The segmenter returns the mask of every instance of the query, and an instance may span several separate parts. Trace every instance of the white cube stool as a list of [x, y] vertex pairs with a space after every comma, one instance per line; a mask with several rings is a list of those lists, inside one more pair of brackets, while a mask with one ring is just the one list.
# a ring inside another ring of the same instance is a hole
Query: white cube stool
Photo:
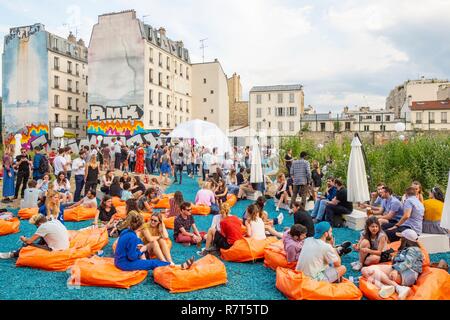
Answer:
[[450, 252], [449, 236], [445, 234], [421, 234], [419, 237], [419, 242], [422, 244], [429, 254], [441, 253]]
[[343, 216], [346, 221], [346, 224], [348, 228], [359, 231], [364, 229], [366, 220], [367, 220], [367, 213], [363, 211], [356, 210], [354, 209], [351, 214]]
[[256, 191], [254, 192], [246, 192], [246, 196], [248, 200], [256, 201], [258, 197], [262, 196], [262, 193], [260, 191]]

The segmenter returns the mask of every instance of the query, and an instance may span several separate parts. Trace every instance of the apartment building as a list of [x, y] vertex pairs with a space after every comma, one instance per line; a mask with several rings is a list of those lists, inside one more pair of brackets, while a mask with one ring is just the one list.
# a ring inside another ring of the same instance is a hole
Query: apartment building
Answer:
[[439, 100], [437, 101], [418, 101], [412, 103], [411, 107], [406, 106], [402, 109], [402, 113], [405, 113], [407, 122], [411, 123], [412, 129], [419, 130], [450, 130], [450, 100]]

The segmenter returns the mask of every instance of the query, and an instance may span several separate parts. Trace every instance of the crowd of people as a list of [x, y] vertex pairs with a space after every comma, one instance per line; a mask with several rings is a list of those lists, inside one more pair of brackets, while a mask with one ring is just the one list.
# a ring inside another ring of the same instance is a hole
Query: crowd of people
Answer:
[[[270, 236], [282, 239], [288, 262], [296, 263], [296, 269], [317, 281], [340, 282], [347, 270], [340, 257], [354, 250], [359, 253], [359, 259], [351, 264], [353, 269], [380, 288], [380, 296], [384, 298], [397, 292], [401, 299], [405, 299], [422, 271], [423, 254], [418, 243], [420, 233], [437, 233], [448, 234], [448, 230], [439, 227], [445, 197], [438, 187], [431, 188], [426, 201], [419, 181], [414, 181], [402, 196], [396, 196], [387, 185], [379, 183], [370, 203], [353, 204], [347, 200], [347, 190], [342, 180], [328, 175], [315, 159], [310, 164], [307, 152], [301, 152], [297, 160], [289, 149], [285, 157], [286, 171], [278, 174], [275, 182], [265, 175], [263, 185], [250, 182], [250, 148], [219, 157], [216, 149], [194, 146], [175, 141], [170, 144], [152, 146], [148, 144], [127, 146], [117, 137], [110, 145], [83, 147], [77, 156], [73, 156], [71, 148], [62, 148], [56, 153], [53, 149], [47, 156], [40, 147], [35, 148], [33, 158], [25, 148], [15, 160], [7, 149], [3, 158], [3, 203], [22, 197], [21, 208], [39, 207], [39, 213], [30, 220], [38, 229], [32, 238], [20, 237], [24, 245], [35, 245], [47, 250], [63, 250], [69, 247], [67, 232], [64, 225], [64, 210], [79, 207], [98, 208], [93, 227], [107, 227], [110, 237], [119, 237], [115, 253], [115, 265], [122, 270], [149, 270], [161, 266], [174, 264], [167, 242], [169, 235], [163, 223], [164, 219], [174, 217], [173, 241], [187, 246], [198, 245], [200, 257], [222, 249], [229, 249], [236, 241], [246, 237], [256, 240], [263, 240]], [[351, 213], [354, 207], [367, 210], [368, 218], [358, 242], [334, 243], [333, 228], [345, 227], [345, 215]], [[187, 202], [179, 190], [169, 201], [169, 209], [160, 211], [152, 210], [164, 194], [165, 186], [172, 182], [182, 184], [183, 171], [192, 179], [199, 179], [201, 187], [196, 195], [194, 203]], [[209, 230], [199, 230], [192, 215], [193, 205], [207, 207], [214, 216]], [[261, 192], [254, 203], [248, 205], [241, 217], [233, 215], [227, 201], [228, 195], [233, 194], [241, 201], [256, 193]], [[126, 202], [126, 219], [115, 219], [117, 211], [113, 203], [114, 197]], [[276, 226], [283, 224], [284, 216], [281, 209], [293, 216], [294, 224], [280, 232]], [[268, 198], [273, 198], [277, 217], [271, 220], [266, 207]], [[389, 243], [400, 240], [401, 244], [397, 254], [389, 247]], [[20, 250], [1, 254], [2, 258], [17, 257]], [[186, 269], [191, 266], [195, 258], [191, 257], [180, 266]], [[305, 208], [309, 199], [314, 201], [314, 208], [309, 213]], [[151, 219], [145, 223], [141, 212], [151, 213]], [[148, 178], [147, 174], [159, 173], [159, 178]], [[326, 166], [332, 165], [332, 159], [328, 160]], [[381, 264], [392, 260], [392, 265]], [[102, 199], [97, 207], [97, 198]]]

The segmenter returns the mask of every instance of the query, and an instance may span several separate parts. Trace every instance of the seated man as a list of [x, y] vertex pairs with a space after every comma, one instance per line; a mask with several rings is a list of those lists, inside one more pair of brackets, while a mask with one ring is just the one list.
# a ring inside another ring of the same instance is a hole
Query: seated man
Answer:
[[326, 205], [326, 204], [331, 202], [334, 198], [336, 196], [337, 190], [336, 186], [335, 185], [335, 180], [333, 177], [329, 177], [328, 179], [327, 177], [327, 190], [325, 194], [325, 196], [320, 196], [320, 198], [315, 201], [314, 209], [313, 210], [311, 215], [316, 221], [317, 222], [323, 221]]
[[65, 208], [68, 209], [72, 209], [80, 206], [86, 208], [97, 208], [96, 190], [89, 190], [86, 196], [79, 201]]
[[382, 228], [386, 233], [390, 242], [398, 241], [400, 239], [396, 233], [400, 233], [406, 229], [413, 229], [419, 236], [422, 232], [422, 228], [424, 213], [424, 207], [416, 195], [416, 190], [413, 186], [406, 189], [406, 197], [407, 197], [403, 206], [403, 215], [399, 221], [394, 223], [389, 223], [383, 224]]
[[331, 283], [338, 282], [345, 273], [346, 271], [346, 267], [342, 265], [340, 257], [337, 251], [334, 247], [334, 239], [332, 235], [332, 229], [330, 224], [324, 221], [317, 224], [315, 228], [315, 232], [314, 237], [306, 238], [303, 245], [296, 268], [296, 270], [301, 271], [307, 276], [318, 281], [327, 281]]
[[191, 211], [192, 211], [191, 204], [185, 201], [180, 207], [181, 213], [175, 219], [174, 224], [174, 228], [173, 235], [175, 242], [180, 243], [184, 245], [196, 244], [201, 247], [201, 242], [206, 239], [206, 232], [200, 232], [197, 228], [193, 217]]
[[307, 228], [300, 224], [294, 224], [289, 230], [285, 231], [282, 238], [283, 240], [284, 249], [286, 253], [286, 258], [288, 263], [297, 262], [305, 240], [307, 236]]
[[383, 183], [379, 183], [377, 186], [377, 191], [371, 193], [371, 204], [363, 203], [362, 202], [359, 206], [364, 209], [372, 210], [376, 210], [380, 208], [382, 205], [382, 201], [383, 199], [381, 195], [382, 191], [382, 190], [385, 186], [385, 184]]
[[37, 182], [34, 180], [30, 180], [28, 183], [28, 187], [24, 192], [24, 198], [20, 203], [20, 208], [34, 208], [38, 206], [39, 199], [41, 194], [41, 192], [37, 187]]
[[[35, 214], [29, 221], [30, 224], [34, 224], [38, 228], [34, 235], [30, 238], [27, 238], [21, 235], [20, 240], [23, 242], [24, 246], [30, 245], [39, 248], [50, 251], [68, 250], [70, 244], [69, 239], [69, 235], [66, 228], [60, 221], [55, 219], [49, 220], [43, 214]], [[0, 259], [16, 258], [19, 257], [20, 249], [18, 250], [4, 253], [0, 253]], [[34, 243], [39, 240], [37, 244]]]
[[388, 223], [396, 223], [402, 218], [403, 214], [403, 206], [401, 202], [396, 197], [392, 195], [392, 190], [388, 187], [385, 186], [381, 188], [380, 195], [382, 199], [381, 206], [376, 208], [372, 209], [372, 214], [377, 215], [381, 215], [383, 216], [378, 218], [381, 225]]
[[347, 197], [347, 190], [343, 184], [340, 180], [336, 179], [335, 184], [337, 188], [337, 192], [335, 198], [331, 202], [327, 203], [325, 210], [325, 220], [331, 223], [335, 227], [341, 227], [343, 224], [343, 220], [342, 215], [346, 214], [350, 214], [353, 210], [353, 206], [351, 202], [348, 202]]

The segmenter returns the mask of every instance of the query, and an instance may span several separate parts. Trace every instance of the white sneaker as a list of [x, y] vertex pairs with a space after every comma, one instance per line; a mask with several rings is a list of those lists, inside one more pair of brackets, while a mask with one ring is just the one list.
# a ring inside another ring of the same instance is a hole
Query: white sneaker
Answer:
[[400, 285], [396, 287], [396, 291], [398, 295], [400, 301], [401, 300], [405, 300], [408, 296], [411, 290], [411, 288], [406, 286], [400, 286]]
[[351, 264], [352, 265], [352, 269], [355, 271], [359, 271], [361, 270], [363, 266], [361, 262], [359, 261], [357, 261]]
[[279, 212], [280, 208], [279, 210], [279, 207], [276, 207], [275, 211], [278, 212]]
[[8, 259], [12, 258], [13, 254], [12, 252], [3, 252], [5, 253], [0, 253], [0, 259]]
[[277, 218], [278, 220], [278, 224], [282, 224], [282, 223], [284, 219], [284, 217], [283, 213], [280, 213]]
[[394, 286], [392, 286], [384, 285], [379, 291], [379, 296], [384, 299], [388, 298], [394, 294], [396, 290]]

